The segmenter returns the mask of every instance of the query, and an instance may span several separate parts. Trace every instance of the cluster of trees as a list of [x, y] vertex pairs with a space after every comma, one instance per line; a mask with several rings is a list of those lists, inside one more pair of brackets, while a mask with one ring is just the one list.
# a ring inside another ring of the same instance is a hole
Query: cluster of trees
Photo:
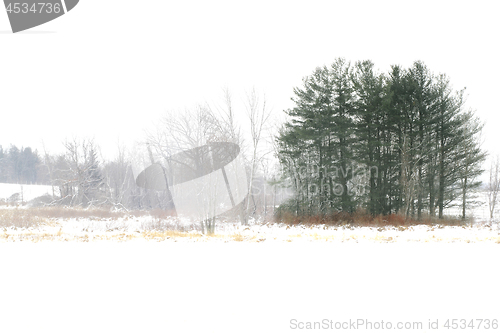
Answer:
[[22, 148], [20, 149], [14, 145], [11, 145], [9, 149], [4, 149], [0, 144], [0, 182], [7, 183], [18, 183], [23, 184], [42, 183], [47, 180], [43, 171], [40, 167], [41, 161], [37, 151], [33, 151], [30, 147]]
[[51, 184], [57, 191], [58, 195], [53, 203], [59, 203], [71, 205], [87, 205], [96, 203], [103, 199], [106, 189], [100, 161], [98, 154], [98, 146], [91, 140], [80, 140], [76, 140], [64, 142], [65, 149], [65, 153], [53, 156], [45, 153], [44, 164], [48, 172]]
[[[132, 189], [133, 179], [131, 173], [126, 173], [130, 167], [123, 158], [123, 154], [115, 161], [104, 162], [99, 153], [99, 146], [92, 140], [85, 139], [81, 140], [75, 140], [64, 143], [66, 153], [53, 155], [47, 153], [40, 155], [37, 150], [33, 150], [29, 147], [19, 149], [15, 145], [11, 145], [9, 149], [4, 149], [0, 145], [0, 183], [53, 185], [52, 198], [45, 203], [73, 205], [84, 205], [110, 203], [119, 204], [124, 198], [122, 191], [126, 183]], [[129, 196], [124, 200], [129, 206], [134, 205], [128, 202]]]
[[[158, 123], [158, 127], [147, 135], [143, 142], [130, 150], [120, 146], [115, 160], [106, 161], [100, 156], [98, 145], [92, 140], [75, 140], [64, 143], [65, 153], [54, 156], [46, 153], [42, 156], [29, 148], [0, 149], [0, 182], [51, 184], [54, 188], [51, 204], [81, 205], [116, 205], [130, 209], [171, 208], [168, 191], [160, 191], [139, 187], [135, 181], [138, 171], [131, 166], [168, 163], [169, 157], [181, 151], [214, 142], [230, 142], [238, 144], [244, 157], [249, 187], [247, 198], [239, 207], [239, 214], [245, 224], [252, 215], [266, 215], [274, 213], [274, 209], [286, 196], [291, 198], [281, 207], [300, 215], [326, 214], [335, 211], [353, 212], [360, 207], [375, 215], [399, 213], [420, 218], [424, 213], [442, 218], [446, 207], [460, 200], [464, 218], [468, 204], [474, 203], [474, 190], [481, 184], [478, 180], [485, 154], [480, 148], [479, 136], [482, 126], [472, 111], [465, 109], [464, 90], [454, 91], [446, 74], [435, 75], [421, 62], [415, 62], [409, 69], [393, 65], [388, 73], [377, 73], [371, 60], [352, 63], [340, 58], [329, 66], [319, 67], [303, 81], [303, 85], [294, 89], [294, 107], [286, 112], [288, 119], [274, 137], [270, 125], [270, 111], [263, 96], [252, 89], [243, 104], [246, 111], [246, 137], [235, 115], [235, 106], [230, 93], [225, 90], [222, 107], [202, 105], [182, 113], [168, 113]], [[275, 163], [272, 154], [273, 149], [280, 164]], [[495, 203], [496, 197], [488, 200]], [[293, 191], [284, 192], [285, 187]]]
[[[204, 104], [183, 113], [168, 113], [159, 121], [157, 129], [148, 133], [145, 143], [150, 155], [142, 159], [153, 162], [167, 165], [171, 164], [170, 157], [181, 151], [185, 151], [197, 147], [216, 142], [227, 142], [237, 144], [244, 160], [245, 170], [248, 182], [248, 190], [245, 200], [229, 213], [233, 217], [238, 216], [243, 224], [248, 223], [248, 219], [255, 215], [265, 215], [273, 213], [277, 197], [275, 188], [266, 181], [266, 176], [269, 176], [268, 157], [272, 151], [270, 148], [263, 148], [263, 143], [267, 138], [271, 110], [267, 106], [265, 97], [253, 89], [247, 95], [243, 105], [246, 110], [246, 123], [249, 134], [246, 138], [243, 133], [241, 119], [237, 119], [235, 112], [236, 107], [232, 97], [228, 90], [224, 91], [223, 105], [215, 106]], [[208, 231], [213, 224], [207, 226]], [[165, 193], [164, 198], [169, 196]]]
[[352, 212], [358, 208], [365, 208], [372, 214], [401, 213], [419, 218], [425, 213], [442, 218], [444, 209], [454, 201], [461, 200], [463, 218], [466, 208], [473, 198], [473, 190], [479, 186], [478, 178], [486, 154], [480, 149], [479, 137], [482, 126], [472, 111], [464, 109], [464, 90], [454, 91], [446, 74], [435, 75], [421, 62], [417, 61], [409, 69], [394, 65], [387, 74], [376, 72], [372, 61], [360, 61], [352, 65], [344, 59], [337, 59], [332, 65], [317, 68], [311, 75], [303, 79], [303, 86], [294, 89], [294, 107], [286, 112], [289, 118], [280, 131], [277, 141], [278, 156], [283, 169], [283, 175], [294, 191], [294, 197], [287, 203], [287, 208], [298, 214], [323, 214], [333, 211]]
[[[249, 186], [246, 200], [240, 204], [234, 212], [246, 223], [253, 215], [272, 215], [274, 208], [284, 194], [278, 192], [277, 183], [269, 184], [267, 180], [272, 179], [272, 152], [270, 148], [264, 148], [263, 142], [268, 139], [268, 127], [271, 113], [264, 96], [254, 89], [249, 92], [240, 108], [240, 114], [246, 113], [246, 117], [249, 135], [244, 137], [240, 118], [235, 117], [236, 104], [228, 90], [224, 91], [222, 106], [201, 105], [184, 111], [167, 113], [157, 122], [158, 126], [147, 133], [143, 140], [130, 147], [118, 146], [116, 158], [106, 161], [100, 153], [99, 145], [92, 139], [75, 139], [64, 142], [64, 154], [52, 154], [45, 152], [41, 156], [29, 148], [21, 150], [23, 156], [34, 156], [32, 164], [13, 162], [18, 150], [14, 146], [5, 154], [0, 148], [0, 177], [13, 176], [7, 180], [16, 184], [25, 182], [52, 185], [52, 198], [44, 198], [43, 203], [51, 205], [88, 206], [116, 206], [128, 209], [161, 209], [167, 211], [174, 209], [168, 191], [144, 188], [136, 184], [137, 175], [151, 164], [167, 165], [171, 156], [183, 151], [215, 142], [231, 142], [239, 145], [243, 157]], [[36, 170], [34, 179], [21, 178], [29, 174], [29, 170]], [[12, 166], [18, 166], [20, 171], [4, 171], [3, 165], [15, 170]], [[212, 228], [214, 224], [209, 224], [206, 229]], [[23, 161], [29, 160], [23, 157]]]

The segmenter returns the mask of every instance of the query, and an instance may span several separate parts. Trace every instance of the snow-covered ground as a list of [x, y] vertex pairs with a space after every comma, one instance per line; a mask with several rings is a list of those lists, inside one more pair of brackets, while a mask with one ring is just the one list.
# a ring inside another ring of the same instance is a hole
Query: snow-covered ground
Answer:
[[[189, 227], [187, 219], [159, 220], [148, 216], [111, 219], [85, 218], [51, 219], [38, 226], [26, 228], [4, 227], [0, 233], [0, 284], [3, 288], [0, 299], [0, 327], [2, 332], [279, 332], [312, 331], [306, 327], [317, 327], [317, 331], [332, 331], [341, 326], [357, 331], [385, 331], [444, 332], [446, 320], [463, 319], [476, 325], [476, 329], [460, 330], [492, 332], [499, 329], [477, 330], [478, 319], [499, 320], [498, 302], [500, 298], [498, 260], [500, 256], [500, 233], [496, 224], [458, 227], [365, 228], [288, 227], [283, 225], [252, 223], [249, 227], [233, 223], [219, 223], [215, 236], [203, 236], [195, 229], [181, 236], [166, 229]], [[429, 328], [429, 323], [438, 320], [438, 330]], [[399, 325], [408, 325], [416, 329], [394, 329]]]
[[[217, 221], [214, 235], [204, 235], [200, 224], [185, 218], [170, 217], [161, 219], [147, 215], [143, 216], [126, 215], [118, 218], [89, 217], [85, 218], [42, 218], [38, 224], [3, 225], [0, 231], [0, 242], [25, 241], [100, 241], [104, 240], [133, 241], [143, 239], [178, 242], [230, 242], [237, 241], [260, 242], [340, 242], [367, 243], [436, 242], [453, 243], [458, 242], [473, 243], [486, 242], [500, 244], [500, 224], [496, 222], [467, 224], [462, 226], [432, 226], [422, 225], [406, 227], [358, 227], [346, 226], [330, 227], [322, 225], [314, 226], [299, 225], [289, 226], [284, 224], [253, 221], [246, 227], [238, 222]], [[0, 209], [0, 214], [23, 215], [25, 208], [8, 207]]]
[[18, 184], [0, 183], [0, 200], [8, 201], [12, 196], [17, 194], [15, 201], [23, 202], [27, 202], [38, 197], [48, 194], [53, 196], [53, 189], [56, 195], [58, 195], [58, 189], [51, 186], [45, 185], [26, 185]]
[[[376, 326], [409, 322], [422, 323], [422, 329], [410, 330], [379, 329], [375, 331], [443, 332], [446, 319], [484, 320], [500, 319], [498, 309], [500, 273], [498, 269], [500, 245], [491, 243], [417, 243], [289, 242], [153, 242], [142, 239], [128, 242], [12, 242], [0, 244], [0, 284], [3, 288], [0, 299], [0, 327], [3, 332], [280, 332], [313, 331], [298, 328], [315, 322], [345, 325], [362, 320]], [[499, 332], [492, 329], [486, 330], [468, 329], [460, 332]], [[439, 324], [439, 330], [428, 329], [429, 320]], [[357, 331], [366, 331], [367, 326], [357, 326]]]
[[[126, 216], [118, 218], [48, 218], [30, 227], [0, 226], [0, 332], [317, 332], [321, 331], [400, 332], [499, 332], [500, 271], [497, 266], [500, 255], [500, 232], [498, 223], [479, 219], [472, 225], [458, 227], [418, 226], [407, 228], [371, 228], [286, 226], [282, 224], [266, 224], [254, 221], [248, 226], [230, 222], [218, 223], [214, 237], [201, 234], [199, 226], [186, 219], [159, 219], [149, 216]], [[12, 214], [26, 207], [0, 207], [0, 214]], [[396, 329], [400, 325], [407, 325], [408, 329]], [[183, 234], [174, 229], [186, 229]]]

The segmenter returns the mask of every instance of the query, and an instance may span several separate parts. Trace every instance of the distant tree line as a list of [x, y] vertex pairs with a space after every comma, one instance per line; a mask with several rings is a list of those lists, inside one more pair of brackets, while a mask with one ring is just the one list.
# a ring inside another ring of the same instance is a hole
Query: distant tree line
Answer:
[[[238, 144], [245, 159], [247, 176], [249, 182], [247, 200], [238, 208], [244, 224], [251, 216], [273, 214], [276, 206], [289, 198], [280, 208], [301, 215], [314, 215], [340, 211], [352, 213], [361, 207], [373, 215], [398, 213], [419, 218], [424, 214], [443, 218], [444, 209], [459, 201], [464, 218], [467, 206], [474, 202], [474, 191], [479, 185], [478, 179], [485, 156], [478, 143], [482, 125], [470, 110], [465, 110], [465, 90], [454, 91], [445, 74], [435, 75], [421, 62], [416, 62], [409, 68], [393, 65], [388, 73], [377, 73], [371, 60], [352, 63], [338, 58], [332, 65], [317, 68], [311, 75], [304, 78], [302, 86], [294, 89], [294, 107], [286, 111], [288, 119], [278, 131], [269, 126], [270, 113], [265, 101], [254, 90], [248, 94], [245, 106], [249, 124], [250, 141], [246, 141], [234, 116], [235, 111], [231, 96], [226, 89], [222, 107], [201, 106], [183, 113], [169, 113], [160, 121], [158, 129], [146, 135], [142, 144], [128, 149], [120, 146], [116, 158], [105, 161], [99, 153], [99, 147], [93, 140], [81, 139], [64, 142], [65, 151], [61, 154], [40, 154], [29, 147], [19, 149], [13, 145], [6, 149], [0, 148], [0, 182], [27, 184], [34, 183], [51, 185], [54, 191], [44, 204], [78, 205], [83, 206], [98, 205], [115, 206], [131, 209], [169, 209], [167, 193], [136, 186], [132, 164], [165, 163], [171, 155], [181, 150], [218, 141], [230, 141]], [[271, 137], [280, 167], [278, 171], [268, 148], [263, 144]], [[283, 193], [283, 187], [291, 190]]]
[[45, 181], [43, 173], [40, 169], [40, 157], [37, 151], [33, 151], [30, 147], [22, 148], [20, 149], [14, 145], [11, 145], [9, 149], [4, 149], [0, 144], [0, 182], [7, 183], [13, 183], [28, 184], [41, 182]]
[[464, 217], [467, 205], [473, 201], [473, 190], [479, 186], [478, 177], [481, 173], [481, 164], [485, 158], [485, 153], [480, 149], [479, 136], [482, 126], [472, 111], [464, 109], [464, 90], [454, 91], [447, 76], [443, 74], [435, 75], [419, 60], [407, 69], [394, 65], [388, 73], [376, 73], [372, 61], [360, 61], [352, 65], [344, 59], [337, 59], [332, 65], [317, 68], [311, 75], [304, 78], [302, 86], [294, 89], [294, 107], [286, 111], [289, 118], [280, 131], [277, 141], [277, 151], [283, 172], [282, 178], [293, 190], [294, 195], [283, 208], [300, 215], [326, 214], [335, 211], [353, 212], [359, 208], [365, 208], [370, 214], [385, 214], [398, 213], [419, 218], [425, 213], [442, 218], [444, 209], [459, 199]]
[[[63, 142], [64, 152], [59, 154], [52, 154], [45, 151], [41, 154], [29, 148], [18, 149], [14, 146], [7, 150], [0, 149], [0, 182], [24, 184], [39, 184], [53, 186], [49, 197], [39, 198], [37, 204], [48, 205], [80, 206], [85, 207], [93, 206], [116, 207], [125, 209], [140, 210], [160, 209], [168, 212], [172, 210], [172, 203], [168, 191], [147, 189], [137, 185], [136, 178], [144, 168], [154, 163], [163, 164], [168, 163], [170, 156], [185, 150], [215, 142], [232, 142], [239, 145], [243, 157], [249, 185], [246, 200], [236, 207], [233, 213], [241, 218], [242, 223], [248, 223], [250, 218], [260, 216], [272, 216], [274, 209], [286, 194], [280, 190], [271, 161], [271, 149], [266, 149], [263, 144], [269, 137], [269, 127], [270, 111], [266, 105], [266, 99], [254, 89], [247, 94], [245, 104], [251, 141], [247, 143], [243, 138], [240, 125], [234, 118], [235, 107], [228, 89], [224, 91], [223, 106], [200, 105], [182, 112], [170, 112], [158, 121], [158, 127], [149, 131], [142, 141], [131, 147], [118, 146], [116, 157], [106, 160], [101, 156], [99, 146], [93, 139], [79, 138]], [[211, 221], [206, 227], [208, 231], [213, 225]]]
[[126, 156], [123, 149], [119, 151], [119, 155], [115, 160], [105, 161], [100, 157], [98, 145], [92, 139], [76, 139], [64, 142], [65, 152], [61, 154], [53, 154], [46, 153], [41, 156], [38, 152], [29, 147], [19, 148], [12, 144], [8, 150], [0, 146], [0, 183], [51, 185], [53, 189], [50, 198], [44, 198], [43, 204], [50, 205], [88, 206], [93, 205], [117, 206], [134, 209], [151, 208], [159, 207], [156, 201], [152, 199], [151, 193], [137, 187], [132, 174], [130, 164], [130, 158]]

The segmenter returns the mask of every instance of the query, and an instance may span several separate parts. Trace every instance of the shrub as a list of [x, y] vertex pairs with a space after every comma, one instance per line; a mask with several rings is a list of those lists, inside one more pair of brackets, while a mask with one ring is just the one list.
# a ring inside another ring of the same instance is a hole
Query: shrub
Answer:
[[47, 219], [41, 216], [28, 209], [21, 209], [15, 208], [13, 209], [0, 209], [0, 227], [9, 227], [24, 228], [35, 227], [45, 223]]
[[454, 218], [447, 217], [444, 219], [438, 219], [434, 217], [426, 216], [419, 220], [399, 214], [382, 215], [372, 216], [363, 210], [359, 210], [353, 213], [349, 213], [339, 211], [328, 214], [307, 216], [298, 216], [288, 212], [283, 212], [276, 218], [276, 222], [280, 222], [289, 225], [297, 225], [301, 224], [308, 225], [316, 225], [339, 226], [347, 225], [352, 226], [375, 227], [384, 227], [388, 226], [397, 227], [406, 227], [414, 225], [448, 225], [452, 226], [463, 225], [467, 222]]

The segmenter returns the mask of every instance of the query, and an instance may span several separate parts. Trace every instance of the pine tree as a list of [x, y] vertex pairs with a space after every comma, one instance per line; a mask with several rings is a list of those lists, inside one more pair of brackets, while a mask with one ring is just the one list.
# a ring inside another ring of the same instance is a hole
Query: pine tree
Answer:
[[[318, 68], [311, 75], [303, 80], [303, 87], [295, 88], [295, 107], [287, 111], [290, 121], [285, 124], [278, 139], [280, 160], [295, 192], [295, 210], [297, 214], [320, 214], [333, 210], [352, 212], [357, 207], [366, 207], [371, 214], [388, 214], [396, 212], [421, 219], [425, 211], [434, 217], [437, 206], [440, 218], [444, 217], [444, 209], [460, 198], [463, 218], [467, 204], [471, 202], [471, 191], [479, 186], [478, 176], [482, 171], [480, 167], [484, 156], [477, 139], [481, 126], [472, 113], [463, 111], [463, 91], [453, 92], [448, 79], [445, 75], [434, 76], [423, 62], [417, 61], [408, 70], [394, 65], [387, 76], [375, 73], [372, 61], [357, 62], [352, 69], [344, 59], [337, 59], [331, 66]], [[357, 185], [357, 176], [353, 170], [358, 165], [369, 171], [366, 178], [368, 191], [365, 195], [358, 195], [351, 190]]]
[[[354, 132], [354, 117], [352, 84], [350, 78], [350, 64], [343, 59], [337, 59], [332, 65], [318, 68], [309, 76], [304, 79], [302, 88], [295, 88], [294, 92], [296, 97], [292, 99], [295, 103], [295, 107], [286, 112], [292, 118], [284, 127], [279, 138], [281, 160], [285, 162], [288, 174], [292, 180], [293, 186], [297, 193], [297, 213], [300, 202], [307, 205], [309, 213], [319, 213], [323, 214], [332, 209], [337, 209], [350, 212], [354, 211], [355, 205], [349, 193], [353, 185], [351, 181], [352, 176]], [[317, 203], [317, 210], [312, 208], [314, 203]]]
[[384, 88], [384, 77], [374, 73], [374, 64], [370, 61], [362, 61], [355, 64], [355, 71], [352, 78], [353, 82], [355, 96], [355, 100], [354, 104], [356, 112], [356, 136], [358, 139], [356, 149], [356, 158], [357, 162], [365, 166], [365, 173], [368, 178], [368, 196], [367, 207], [369, 212], [374, 215], [388, 212], [387, 211], [386, 193], [385, 193], [387, 177], [387, 164], [385, 159], [387, 154], [385, 147], [387, 143], [385, 130], [386, 110], [384, 106], [386, 96]]
[[481, 183], [478, 178], [483, 172], [482, 165], [486, 158], [486, 154], [481, 150], [480, 145], [479, 136], [483, 126], [479, 119], [474, 116], [474, 112], [470, 111], [463, 113], [460, 117], [461, 127], [458, 136], [462, 138], [457, 147], [455, 162], [455, 167], [458, 171], [458, 175], [460, 180], [459, 186], [462, 211], [462, 219], [466, 219], [466, 210], [469, 204], [477, 204], [474, 200], [474, 191], [480, 187]]

